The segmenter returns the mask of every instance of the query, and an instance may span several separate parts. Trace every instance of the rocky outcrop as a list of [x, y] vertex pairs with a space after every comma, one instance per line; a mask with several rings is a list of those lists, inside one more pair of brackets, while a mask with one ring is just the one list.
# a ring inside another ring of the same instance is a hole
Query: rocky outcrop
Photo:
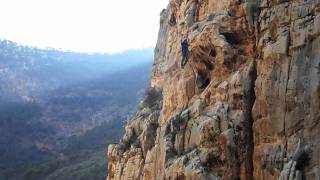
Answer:
[[[171, 0], [168, 8], [161, 13], [161, 27], [155, 53], [155, 62], [153, 68], [151, 89], [142, 104], [141, 109], [127, 126], [125, 134], [120, 144], [109, 146], [108, 153], [110, 162], [108, 168], [109, 172], [108, 179], [271, 179], [319, 179], [320, 175], [320, 39], [320, 0], [263, 0], [259, 1], [249, 0], [244, 1], [232, 0]], [[180, 40], [188, 37], [190, 56], [188, 64], [183, 70], [180, 66], [181, 56]]]

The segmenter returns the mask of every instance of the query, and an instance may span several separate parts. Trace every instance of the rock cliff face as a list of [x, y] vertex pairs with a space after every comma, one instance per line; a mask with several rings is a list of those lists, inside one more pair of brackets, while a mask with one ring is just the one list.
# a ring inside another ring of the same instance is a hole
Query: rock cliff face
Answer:
[[[108, 169], [108, 179], [263, 179], [267, 180], [278, 179], [320, 179], [320, 20], [320, 0], [171, 0], [168, 8], [161, 13], [161, 27], [155, 53], [155, 62], [153, 68], [151, 87], [141, 105], [141, 109], [127, 126], [125, 134], [119, 144], [110, 145], [108, 149], [109, 162]], [[180, 42], [183, 38], [188, 38], [190, 55], [188, 64], [182, 70], [180, 63], [182, 56]]]

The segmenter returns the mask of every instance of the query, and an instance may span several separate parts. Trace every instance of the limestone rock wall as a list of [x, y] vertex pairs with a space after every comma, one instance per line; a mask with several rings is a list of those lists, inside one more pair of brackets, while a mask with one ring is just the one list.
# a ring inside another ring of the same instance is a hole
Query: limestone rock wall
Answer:
[[[167, 8], [161, 12], [161, 27], [155, 52], [155, 62], [153, 67], [151, 88], [148, 92], [139, 111], [126, 127], [125, 135], [119, 144], [110, 145], [108, 151], [109, 160], [108, 171], [108, 179], [262, 179], [268, 180], [277, 179], [320, 179], [320, 25], [320, 0], [313, 0], [171, 0]], [[188, 37], [190, 54], [189, 62], [183, 70], [180, 66], [181, 54], [180, 40]]]

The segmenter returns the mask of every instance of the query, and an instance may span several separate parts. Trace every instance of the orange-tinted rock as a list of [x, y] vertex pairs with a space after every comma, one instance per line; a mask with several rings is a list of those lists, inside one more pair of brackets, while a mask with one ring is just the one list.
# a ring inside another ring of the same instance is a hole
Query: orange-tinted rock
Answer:
[[[242, 1], [228, 0], [171, 0], [168, 8], [161, 13], [161, 26], [155, 53], [155, 62], [153, 68], [151, 86], [158, 92], [159, 98], [155, 98], [152, 107], [143, 107], [128, 125], [124, 136], [119, 145], [111, 145], [108, 152], [109, 160], [109, 179], [244, 179], [263, 179], [267, 180], [296, 178], [319, 179], [320, 175], [320, 70], [320, 32], [319, 23], [320, 2], [315, 0], [275, 1], [263, 0], [259, 1], [249, 0]], [[180, 41], [188, 37], [190, 54], [189, 62], [183, 69], [180, 67], [181, 53]]]

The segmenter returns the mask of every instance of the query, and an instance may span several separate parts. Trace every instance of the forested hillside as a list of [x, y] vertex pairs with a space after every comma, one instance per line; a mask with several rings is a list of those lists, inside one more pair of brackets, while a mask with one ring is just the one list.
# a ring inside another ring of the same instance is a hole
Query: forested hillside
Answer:
[[136, 107], [148, 84], [152, 58], [152, 50], [148, 49], [125, 52], [121, 54], [110, 55], [106, 54], [91, 54], [71, 52], [64, 52], [52, 49], [40, 49], [18, 45], [9, 41], [0, 41], [0, 144], [0, 179], [101, 179], [106, 176], [105, 169], [107, 161], [104, 155], [105, 147], [110, 143], [118, 141], [123, 129], [124, 122], [136, 111]]

